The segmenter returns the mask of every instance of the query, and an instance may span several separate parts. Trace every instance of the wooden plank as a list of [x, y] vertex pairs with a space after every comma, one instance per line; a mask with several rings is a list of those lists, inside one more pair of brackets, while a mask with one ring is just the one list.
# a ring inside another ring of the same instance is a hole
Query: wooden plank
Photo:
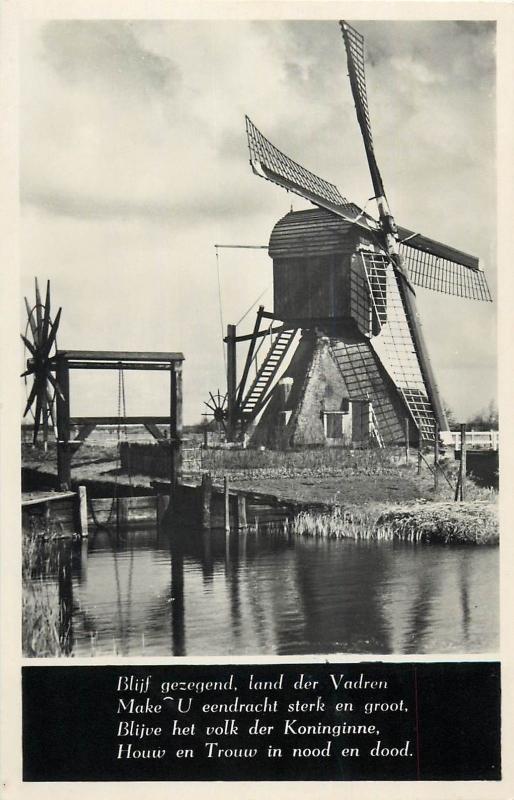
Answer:
[[161, 521], [167, 508], [169, 497], [149, 495], [136, 497], [120, 497], [115, 500], [111, 498], [91, 498], [89, 504], [93, 511], [92, 520], [98, 514], [100, 524], [107, 524], [106, 517], [114, 504], [113, 512], [109, 521], [110, 525], [124, 525], [143, 522], [148, 522], [154, 524]]
[[[120, 498], [127, 502], [126, 503], [128, 508], [155, 508], [156, 502], [156, 495], [146, 495], [130, 497], [126, 496]], [[94, 507], [102, 509], [110, 507], [113, 501], [113, 497], [106, 497], [102, 498], [94, 497], [90, 499], [90, 503], [94, 505]]]
[[63, 492], [40, 492], [22, 493], [22, 506], [29, 506], [75, 497], [77, 493], [70, 491]]
[[113, 503], [113, 498], [90, 498], [90, 505], [94, 511], [103, 511], [107, 510], [108, 511], [111, 507]]

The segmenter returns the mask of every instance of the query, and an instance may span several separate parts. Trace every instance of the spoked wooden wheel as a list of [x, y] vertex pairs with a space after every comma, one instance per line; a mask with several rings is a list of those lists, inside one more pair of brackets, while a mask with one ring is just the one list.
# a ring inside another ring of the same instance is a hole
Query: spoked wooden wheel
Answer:
[[226, 427], [225, 423], [228, 416], [227, 399], [227, 395], [221, 395], [219, 388], [216, 395], [209, 391], [210, 401], [204, 401], [204, 405], [210, 410], [203, 416], [212, 418], [217, 424], [219, 430], [223, 429], [226, 433]]
[[52, 372], [55, 370], [54, 358], [57, 346], [56, 337], [61, 315], [60, 307], [53, 322], [51, 318], [50, 284], [47, 280], [46, 297], [42, 304], [37, 278], [35, 278], [35, 303], [32, 307], [26, 297], [24, 299], [28, 317], [25, 334], [21, 334], [27, 353], [26, 369], [22, 374], [28, 387], [28, 376], [34, 376], [23, 415], [25, 417], [30, 410], [34, 420], [33, 444], [37, 441], [39, 432], [41, 429], [45, 446], [48, 440], [49, 423], [55, 429], [55, 399], [57, 394], [64, 400], [63, 394]]

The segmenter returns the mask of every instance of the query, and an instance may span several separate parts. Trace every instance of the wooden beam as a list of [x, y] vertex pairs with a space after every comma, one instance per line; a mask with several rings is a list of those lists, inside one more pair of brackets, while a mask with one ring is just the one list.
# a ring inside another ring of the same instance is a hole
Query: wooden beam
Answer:
[[464, 423], [460, 425], [460, 443], [461, 447], [460, 454], [460, 461], [459, 476], [456, 497], [459, 501], [464, 501], [466, 496], [466, 482], [467, 460], [466, 424]]
[[95, 350], [91, 351], [83, 350], [57, 350], [57, 356], [71, 360], [113, 361], [146, 362], [167, 362], [184, 361], [184, 354], [180, 352], [130, 351], [107, 351]]
[[[82, 442], [86, 440], [91, 433], [95, 430], [96, 426], [95, 422], [89, 422], [80, 426], [79, 432], [75, 437], [73, 441], [76, 442]], [[70, 423], [71, 425], [71, 418]]]
[[69, 386], [69, 369], [65, 358], [58, 357], [56, 363], [56, 379], [62, 394], [56, 393], [57, 424], [58, 443], [57, 441], [57, 457], [58, 485], [61, 490], [69, 490], [71, 486], [71, 463], [72, 453], [69, 447], [70, 433], [70, 409]]
[[230, 501], [229, 496], [230, 494], [228, 477], [225, 474], [224, 479], [224, 491], [223, 489], [224, 497], [224, 523], [225, 533], [228, 534], [230, 533]]
[[115, 362], [91, 360], [89, 361], [77, 361], [69, 360], [68, 365], [70, 370], [119, 370], [121, 365], [124, 371], [169, 371], [173, 368], [169, 365], [175, 362]]
[[173, 495], [178, 483], [178, 480], [181, 474], [182, 462], [182, 425], [183, 401], [182, 378], [182, 365], [178, 362], [174, 367], [170, 374], [170, 409], [169, 428], [171, 455], [171, 468], [170, 477], [172, 492], [173, 504], [175, 499]]
[[120, 422], [127, 425], [144, 425], [151, 424], [156, 425], [161, 424], [166, 425], [170, 424], [170, 416], [128, 416], [124, 417], [112, 416], [100, 416], [98, 417], [70, 417], [70, 424], [79, 426], [93, 424], [96, 426], [107, 425], [116, 425]]
[[167, 441], [164, 435], [154, 423], [150, 422], [145, 422], [144, 426], [151, 435], [158, 441]]
[[[264, 330], [258, 331], [254, 333], [237, 336], [235, 338], [236, 343], [244, 342], [249, 341], [255, 338], [260, 338], [272, 334], [272, 335], [278, 333], [291, 329], [293, 326], [284, 324], [273, 328], [268, 328]], [[223, 342], [227, 343], [229, 338], [225, 337]]]
[[227, 437], [229, 441], [233, 441], [235, 434], [237, 406], [236, 396], [237, 388], [236, 365], [236, 343], [235, 339], [236, 333], [236, 325], [227, 325], [227, 424]]
[[[255, 348], [256, 340], [258, 336], [265, 335], [265, 332], [259, 331], [262, 314], [264, 310], [264, 306], [260, 305], [258, 309], [253, 333], [250, 337], [250, 342], [242, 375], [237, 392], [237, 398], [236, 403], [238, 408], [240, 407], [244, 394], [248, 375], [251, 365]], [[239, 337], [239, 341], [241, 341], [241, 337]], [[238, 339], [236, 336], [236, 342]]]

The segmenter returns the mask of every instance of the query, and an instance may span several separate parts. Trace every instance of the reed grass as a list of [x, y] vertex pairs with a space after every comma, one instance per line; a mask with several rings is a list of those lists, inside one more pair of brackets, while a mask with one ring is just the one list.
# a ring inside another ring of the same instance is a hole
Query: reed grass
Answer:
[[38, 530], [34, 526], [23, 532], [22, 553], [22, 642], [23, 654], [28, 657], [63, 656], [65, 652], [63, 644], [64, 638], [60, 630], [59, 609], [58, 601], [45, 578], [52, 567], [53, 554], [44, 547], [43, 538], [52, 538], [54, 531], [46, 524]]
[[431, 502], [397, 506], [369, 506], [361, 508], [345, 509], [338, 507], [326, 512], [302, 511], [289, 523], [288, 530], [296, 535], [320, 537], [378, 540], [396, 540], [431, 543], [452, 544], [497, 545], [499, 541], [498, 519], [496, 507], [492, 504], [474, 501], [462, 503]]

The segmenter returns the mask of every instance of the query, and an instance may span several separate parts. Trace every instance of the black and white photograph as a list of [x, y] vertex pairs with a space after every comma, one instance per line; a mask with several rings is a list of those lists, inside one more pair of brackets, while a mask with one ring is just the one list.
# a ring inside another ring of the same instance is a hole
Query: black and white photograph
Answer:
[[509, 3], [359, 2], [220, 0], [184, 2], [12, 0], [0, 4], [0, 79], [3, 234], [0, 238], [0, 605], [2, 609], [2, 711], [0, 784], [7, 800], [52, 797], [200, 797], [325, 797], [507, 800], [512, 794], [512, 635], [509, 629], [512, 559], [510, 489], [513, 464], [510, 372], [514, 174], [513, 16]]
[[26, 658], [162, 657], [487, 654], [499, 652], [499, 433], [497, 380], [496, 21], [484, 19], [374, 20], [363, 17], [323, 19], [25, 19], [19, 31], [20, 327], [19, 354], [22, 516], [22, 651]]

